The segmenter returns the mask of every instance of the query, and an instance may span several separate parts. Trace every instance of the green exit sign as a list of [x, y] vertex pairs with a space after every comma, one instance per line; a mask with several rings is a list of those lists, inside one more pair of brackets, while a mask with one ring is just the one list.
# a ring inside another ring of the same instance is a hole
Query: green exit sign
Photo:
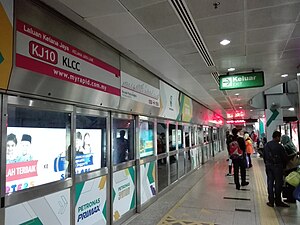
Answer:
[[263, 87], [264, 85], [264, 73], [265, 72], [261, 71], [259, 72], [243, 73], [231, 75], [223, 75], [219, 76], [219, 89], [222, 90], [242, 89], [244, 88]]

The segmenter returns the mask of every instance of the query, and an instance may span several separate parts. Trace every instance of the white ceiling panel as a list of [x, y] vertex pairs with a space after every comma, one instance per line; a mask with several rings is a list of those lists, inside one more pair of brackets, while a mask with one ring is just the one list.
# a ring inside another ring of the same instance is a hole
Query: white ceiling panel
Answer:
[[266, 7], [276, 6], [284, 4], [288, 4], [298, 2], [300, 2], [300, 0], [248, 0], [247, 3], [247, 9], [254, 9]]
[[[245, 37], [244, 32], [235, 32], [233, 33], [229, 33], [211, 36], [204, 36], [203, 38], [207, 47], [210, 50], [208, 51], [213, 51], [215, 50], [231, 48], [233, 46], [245, 45]], [[225, 39], [230, 40], [230, 45], [224, 46], [218, 43]]]
[[222, 0], [216, 1], [220, 3], [217, 9], [214, 7], [213, 3], [217, 2], [215, 1], [201, 0], [186, 0], [186, 2], [191, 12], [194, 19], [196, 20], [202, 18], [217, 16], [238, 12], [243, 10], [244, 6], [244, 1], [238, 0]]
[[300, 38], [293, 38], [295, 39], [290, 39], [287, 44], [286, 48], [287, 50], [292, 49], [299, 49], [300, 47]]
[[265, 43], [251, 44], [247, 45], [247, 55], [256, 54], [271, 53], [283, 51], [285, 47], [286, 43], [286, 41], [281, 41], [277, 42], [271, 42]]
[[283, 5], [275, 7], [259, 9], [258, 10], [250, 11], [247, 14], [248, 19], [246, 20], [248, 21], [247, 25], [248, 29], [260, 28], [265, 27], [273, 26], [283, 24], [293, 23], [296, 22], [297, 17], [299, 13], [300, 7], [300, 3], [294, 3], [296, 4]]
[[82, 17], [84, 18], [98, 16], [96, 17], [126, 12], [126, 11], [118, 2], [109, 0], [100, 0], [102, 1], [96, 0], [84, 0], [86, 1], [78, 0], [58, 0], [68, 6], [70, 8]]
[[119, 0], [127, 9], [132, 10], [139, 8], [140, 8], [154, 4], [161, 2], [167, 1], [165, 0]]
[[172, 55], [174, 56], [179, 55], [184, 55], [194, 53], [198, 52], [197, 51], [193, 43], [189, 40], [190, 41], [182, 42], [165, 46], [166, 50]]
[[209, 18], [206, 19], [196, 20], [196, 23], [202, 36], [213, 35], [223, 34], [236, 32], [243, 31], [244, 31], [244, 17], [243, 13], [234, 13], [232, 14]]
[[287, 40], [293, 30], [294, 26], [293, 24], [284, 24], [286, 25], [282, 25], [273, 27], [259, 29], [251, 30], [247, 32], [247, 43], [249, 44], [261, 42], [270, 42], [283, 40]]
[[292, 50], [284, 51], [281, 58], [284, 59], [289, 59], [298, 58], [299, 62], [300, 62], [300, 49], [294, 49]]
[[159, 29], [170, 26], [180, 23], [178, 18], [174, 12], [173, 9], [169, 3], [170, 2], [164, 1], [166, 2], [162, 2], [145, 7], [137, 9], [132, 11], [133, 16], [136, 17], [139, 22], [149, 31]]
[[300, 37], [300, 23], [298, 23], [295, 25], [295, 29], [294, 30], [291, 38], [293, 38]]
[[139, 25], [139, 23], [131, 16], [127, 13], [120, 13], [122, 14], [118, 14], [101, 17], [97, 17], [87, 18], [86, 20], [91, 24], [106, 34], [113, 38], [127, 37], [130, 36], [137, 34], [145, 34], [147, 33], [145, 29]]
[[237, 56], [244, 56], [245, 54], [245, 46], [241, 45], [242, 46], [236, 46], [229, 48], [225, 48], [213, 51], [210, 52], [213, 59], [217, 59], [226, 57]]
[[190, 41], [190, 38], [181, 24], [178, 24], [176, 25], [157, 30], [152, 32], [153, 37], [157, 39], [163, 46], [174, 44], [187, 41]]

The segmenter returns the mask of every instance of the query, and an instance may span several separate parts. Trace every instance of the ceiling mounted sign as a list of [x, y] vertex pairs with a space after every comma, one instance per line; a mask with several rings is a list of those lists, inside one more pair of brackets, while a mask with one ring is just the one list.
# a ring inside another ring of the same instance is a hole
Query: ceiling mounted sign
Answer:
[[243, 73], [231, 75], [223, 75], [219, 76], [219, 89], [222, 90], [242, 89], [244, 88], [263, 87], [264, 85], [264, 73], [265, 72], [261, 71], [259, 72]]

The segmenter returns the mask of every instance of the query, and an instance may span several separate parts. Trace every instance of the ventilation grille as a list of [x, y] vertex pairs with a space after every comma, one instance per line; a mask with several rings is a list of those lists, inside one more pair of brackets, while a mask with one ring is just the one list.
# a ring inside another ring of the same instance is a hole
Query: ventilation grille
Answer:
[[214, 66], [214, 63], [208, 52], [200, 34], [188, 8], [185, 3], [184, 0], [169, 0], [170, 4], [172, 5], [176, 12], [183, 25], [191, 38], [198, 51], [202, 57], [205, 62], [207, 66]]

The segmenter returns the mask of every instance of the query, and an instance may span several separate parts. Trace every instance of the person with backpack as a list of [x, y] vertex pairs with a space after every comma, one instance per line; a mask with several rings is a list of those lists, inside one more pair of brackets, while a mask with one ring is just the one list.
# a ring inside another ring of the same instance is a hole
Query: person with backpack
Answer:
[[[284, 168], [286, 167], [287, 159], [283, 146], [279, 143], [281, 139], [281, 133], [278, 131], [274, 131], [272, 136], [273, 140], [268, 142], [265, 146], [263, 154], [263, 158], [264, 160], [267, 178], [268, 200], [267, 205], [270, 207], [274, 207], [274, 202], [277, 207], [289, 207], [289, 205], [283, 202], [281, 196], [283, 184], [283, 180]], [[273, 192], [275, 187], [275, 193]]]
[[[230, 157], [232, 160], [233, 165], [234, 169], [234, 180], [236, 187], [237, 190], [240, 190], [240, 186], [245, 186], [249, 184], [250, 183], [246, 181], [246, 161], [245, 163], [246, 157], [245, 159], [246, 153], [245, 154], [246, 150], [245, 142], [243, 138], [238, 136], [238, 132], [237, 128], [233, 128], [232, 133], [233, 136], [232, 141], [229, 145], [229, 151]], [[241, 183], [240, 185], [239, 178], [239, 170], [241, 174]]]

